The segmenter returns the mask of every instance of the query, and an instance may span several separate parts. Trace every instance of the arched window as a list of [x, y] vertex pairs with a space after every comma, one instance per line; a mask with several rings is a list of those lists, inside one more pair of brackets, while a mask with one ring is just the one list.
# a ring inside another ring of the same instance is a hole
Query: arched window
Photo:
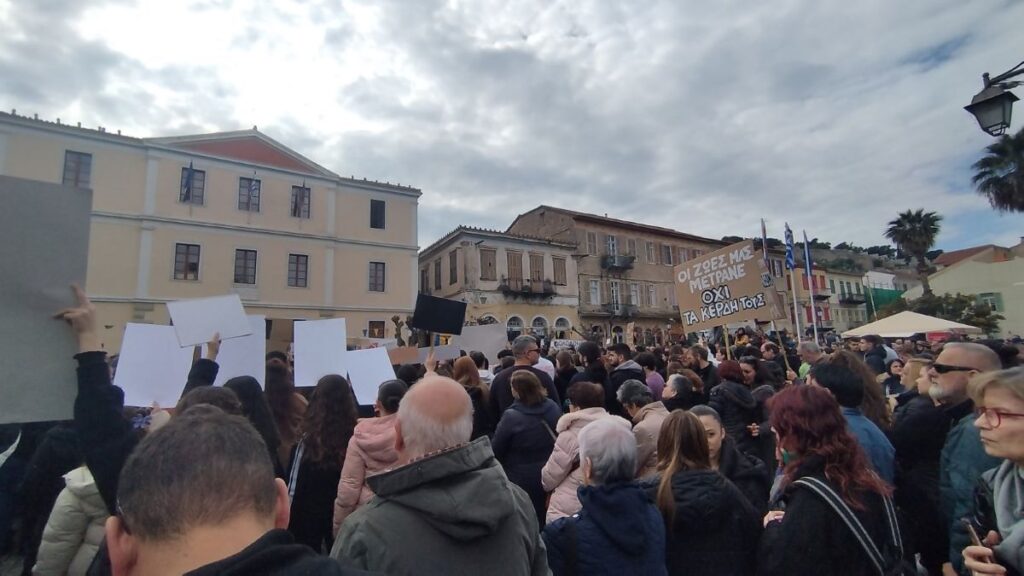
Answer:
[[478, 324], [483, 325], [487, 325], [496, 324], [500, 323], [493, 315], [487, 314], [478, 319]]
[[540, 338], [544, 338], [548, 337], [548, 322], [543, 316], [536, 316], [531, 323], [532, 332], [533, 336]]
[[507, 322], [508, 339], [511, 341], [515, 338], [523, 333], [523, 320], [517, 316], [510, 316]]
[[615, 326], [612, 330], [612, 339], [613, 343], [623, 343], [625, 340], [624, 335], [624, 331], [623, 327], [619, 326]]
[[563, 317], [560, 317], [556, 319], [554, 327], [556, 339], [567, 339], [570, 337], [571, 325], [568, 319]]

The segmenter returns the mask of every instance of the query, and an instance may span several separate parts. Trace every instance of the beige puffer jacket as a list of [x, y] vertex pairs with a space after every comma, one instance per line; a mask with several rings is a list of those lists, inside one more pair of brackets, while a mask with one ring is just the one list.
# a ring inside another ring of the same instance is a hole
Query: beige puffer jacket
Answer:
[[578, 436], [583, 427], [599, 419], [611, 418], [620, 423], [627, 430], [631, 429], [629, 422], [618, 416], [610, 414], [603, 408], [595, 407], [564, 414], [559, 420], [556, 427], [557, 439], [552, 453], [541, 472], [542, 485], [545, 491], [552, 492], [546, 516], [548, 524], [556, 519], [577, 513], [581, 507], [577, 494], [577, 489], [583, 482], [582, 471], [578, 461], [579, 449]]
[[109, 514], [91, 474], [87, 466], [81, 466], [64, 475], [66, 486], [58, 496], [44, 530], [33, 574], [39, 576], [84, 576], [98, 550], [104, 536], [104, 524]]
[[637, 478], [643, 478], [657, 474], [657, 444], [662, 424], [669, 414], [662, 401], [656, 401], [642, 407], [633, 418], [634, 424], [633, 431], [638, 445], [637, 461], [638, 469]]
[[395, 425], [397, 413], [381, 417], [364, 419], [358, 421], [348, 446], [334, 505], [333, 530], [336, 535], [343, 521], [361, 505], [366, 503], [374, 496], [373, 491], [366, 484], [366, 477], [379, 473], [393, 466], [397, 460], [395, 445], [396, 436]]

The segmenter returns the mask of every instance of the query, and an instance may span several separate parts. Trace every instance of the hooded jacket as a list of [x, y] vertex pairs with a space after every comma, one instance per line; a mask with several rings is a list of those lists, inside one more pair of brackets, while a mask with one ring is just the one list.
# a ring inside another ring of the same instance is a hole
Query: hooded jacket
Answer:
[[106, 507], [88, 467], [82, 466], [64, 475], [66, 486], [58, 496], [43, 533], [33, 574], [43, 576], [84, 575], [104, 538], [104, 525], [108, 515]]
[[539, 523], [544, 521], [545, 493], [541, 483], [541, 471], [552, 453], [555, 442], [555, 429], [562, 412], [553, 401], [546, 399], [539, 403], [531, 406], [524, 405], [517, 400], [503, 415], [495, 431], [492, 447], [494, 455], [501, 464], [509, 480], [523, 489], [531, 497]]
[[358, 570], [345, 569], [332, 559], [318, 555], [310, 548], [296, 543], [289, 532], [279, 529], [268, 531], [259, 539], [237, 554], [186, 573], [186, 576], [239, 576], [257, 574], [269, 576], [301, 574], [311, 576], [353, 576], [369, 573]]
[[771, 485], [771, 479], [766, 465], [758, 458], [740, 452], [731, 438], [725, 437], [720, 449], [719, 464], [719, 473], [731, 482], [744, 495], [761, 519], [768, 510], [768, 502]]
[[544, 528], [543, 537], [547, 546], [548, 563], [554, 576], [566, 574], [599, 574], [630, 576], [666, 575], [665, 558], [665, 529], [661, 516], [643, 489], [632, 482], [602, 486], [584, 486], [579, 489], [579, 498], [583, 507], [577, 515], [560, 519]]
[[[756, 560], [757, 543], [761, 530], [760, 516], [736, 487], [719, 473], [711, 470], [682, 470], [671, 476], [671, 486], [675, 509], [667, 536], [667, 564], [669, 574], [693, 576], [744, 576], [753, 574]], [[652, 498], [656, 497], [660, 479], [654, 477], [644, 482]]]
[[662, 402], [652, 402], [641, 407], [633, 419], [634, 425], [633, 430], [637, 445], [637, 477], [642, 478], [657, 473], [657, 444], [662, 424], [669, 414]]
[[557, 438], [553, 452], [541, 472], [541, 480], [544, 491], [551, 493], [546, 516], [547, 522], [575, 514], [581, 506], [576, 490], [582, 485], [582, 470], [580, 466], [578, 436], [583, 427], [592, 422], [603, 419], [612, 419], [628, 430], [631, 426], [625, 419], [609, 414], [604, 408], [593, 407], [566, 414], [559, 419], [556, 428]]
[[381, 472], [393, 466], [398, 458], [395, 447], [397, 413], [385, 416], [360, 420], [357, 424], [347, 448], [345, 460], [337, 490], [337, 497], [334, 503], [333, 533], [337, 534], [340, 525], [355, 509], [369, 501], [374, 496], [366, 481], [367, 477]]
[[642, 383], [645, 382], [645, 376], [642, 368], [639, 364], [632, 360], [627, 360], [612, 370], [609, 375], [609, 385], [606, 389], [606, 408], [610, 413], [627, 418], [630, 416], [618, 400], [617, 391], [628, 380], [637, 380]]
[[718, 412], [727, 434], [734, 441], [741, 452], [749, 453], [757, 447], [747, 429], [748, 425], [761, 422], [761, 416], [759, 407], [749, 388], [745, 385], [727, 380], [723, 380], [720, 384], [710, 391], [708, 405]]
[[526, 493], [510, 482], [494, 456], [488, 439], [481, 438], [468, 444], [430, 455], [398, 468], [370, 477], [367, 482], [377, 496], [349, 516], [339, 532], [330, 556], [349, 566], [394, 575], [431, 574], [548, 575], [546, 553], [533, 507]]

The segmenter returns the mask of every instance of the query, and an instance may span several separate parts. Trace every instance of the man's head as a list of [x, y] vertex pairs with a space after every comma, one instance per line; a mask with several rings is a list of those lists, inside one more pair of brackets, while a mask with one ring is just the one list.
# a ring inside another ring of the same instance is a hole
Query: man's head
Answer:
[[581, 467], [585, 484], [602, 485], [633, 481], [636, 471], [637, 447], [635, 437], [630, 429], [614, 419], [605, 418], [596, 420], [583, 428], [580, 432], [578, 438]]
[[859, 350], [862, 352], [868, 352], [874, 348], [882, 345], [882, 339], [876, 335], [865, 335], [859, 339]]
[[649, 352], [644, 352], [636, 355], [635, 361], [644, 369], [645, 373], [650, 373], [656, 371], [657, 367], [657, 360], [654, 354]]
[[519, 365], [534, 365], [539, 361], [540, 355], [540, 348], [535, 338], [529, 335], [522, 335], [517, 337], [513, 340], [512, 349], [515, 359], [515, 363]]
[[692, 360], [691, 367], [699, 367], [703, 368], [707, 365], [709, 352], [706, 347], [699, 345], [695, 345], [689, 348], [689, 354]]
[[428, 454], [468, 442], [472, 432], [472, 404], [469, 396], [461, 385], [454, 380], [434, 374], [428, 374], [407, 392], [400, 402], [396, 424], [396, 448], [400, 462], [405, 463]]
[[830, 391], [842, 407], [851, 408], [858, 408], [863, 401], [864, 393], [864, 382], [859, 376], [846, 367], [836, 363], [826, 362], [813, 365], [809, 373], [809, 383], [818, 385]]
[[821, 359], [823, 353], [817, 343], [807, 341], [799, 344], [798, 349], [798, 354], [801, 360], [802, 361], [808, 364], [813, 364]]
[[629, 347], [629, 346], [623, 343], [616, 343], [608, 347], [607, 352], [607, 357], [609, 365], [614, 368], [627, 361], [632, 358], [632, 352]]
[[576, 411], [573, 409], [604, 408], [605, 404], [604, 388], [599, 384], [583, 381], [579, 381], [570, 386], [567, 391], [567, 395], [569, 400], [570, 411]]
[[173, 550], [196, 549], [191, 540], [199, 532], [207, 535], [228, 525], [235, 536], [252, 534], [252, 540], [230, 544], [211, 540], [205, 550], [206, 558], [195, 558], [201, 565], [233, 555], [271, 529], [288, 526], [290, 505], [285, 484], [275, 476], [264, 441], [244, 417], [226, 414], [215, 406], [199, 405], [174, 418], [166, 425], [144, 438], [125, 463], [121, 473], [117, 497], [117, 514], [106, 521], [106, 536], [114, 574], [129, 574], [145, 571], [155, 557], [166, 557]]
[[779, 356], [780, 352], [779, 348], [776, 344], [769, 342], [765, 342], [761, 347], [762, 357], [767, 360], [773, 360]]
[[971, 377], [979, 373], [989, 372], [1001, 369], [1001, 362], [998, 355], [989, 347], [980, 344], [955, 342], [946, 344], [936, 360], [931, 366], [928, 373], [932, 383], [928, 394], [935, 400], [945, 405], [956, 405], [967, 399], [967, 385]]
[[485, 370], [489, 368], [489, 363], [486, 357], [482, 352], [478, 351], [471, 351], [469, 355], [473, 361], [478, 370]]
[[578, 350], [583, 365], [588, 367], [600, 363], [601, 351], [599, 346], [595, 343], [587, 341], [580, 344]]
[[654, 401], [652, 392], [648, 386], [642, 382], [630, 379], [624, 382], [617, 392], [617, 399], [623, 406], [631, 416], [635, 416], [638, 411], [644, 406]]

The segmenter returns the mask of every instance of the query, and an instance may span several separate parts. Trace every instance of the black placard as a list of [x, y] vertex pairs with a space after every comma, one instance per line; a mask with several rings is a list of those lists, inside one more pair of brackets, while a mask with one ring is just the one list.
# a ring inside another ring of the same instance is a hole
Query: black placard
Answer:
[[457, 335], [461, 334], [466, 312], [467, 304], [463, 302], [455, 301], [423, 294], [418, 294], [415, 310], [409, 327], [440, 334]]

